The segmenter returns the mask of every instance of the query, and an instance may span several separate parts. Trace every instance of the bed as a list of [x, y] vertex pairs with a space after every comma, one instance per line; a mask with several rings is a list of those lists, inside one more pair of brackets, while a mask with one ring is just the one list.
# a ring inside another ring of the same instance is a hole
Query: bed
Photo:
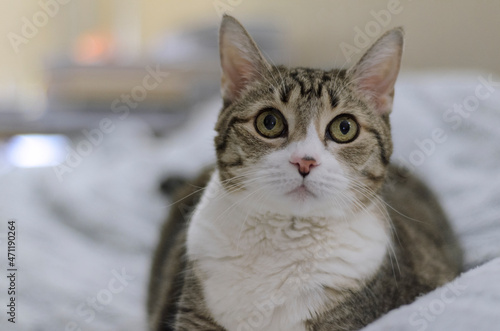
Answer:
[[[0, 237], [2, 270], [6, 264], [6, 242], [7, 222], [15, 219], [17, 230], [16, 254], [17, 264], [16, 325], [9, 323], [3, 310], [0, 330], [51, 330], [146, 330], [145, 301], [151, 254], [156, 244], [160, 225], [168, 212], [171, 201], [159, 192], [159, 183], [170, 176], [190, 177], [214, 161], [213, 127], [221, 102], [218, 95], [196, 106], [185, 125], [161, 139], [154, 136], [147, 125], [139, 121], [123, 121], [73, 170], [59, 179], [53, 168], [3, 169], [0, 179], [1, 215]], [[406, 166], [425, 180], [438, 194], [465, 251], [465, 270], [456, 280], [421, 297], [411, 304], [392, 311], [364, 329], [368, 331], [385, 330], [500, 330], [500, 121], [500, 78], [487, 72], [443, 72], [404, 73], [398, 81], [392, 120], [395, 149], [392, 160]], [[6, 278], [1, 277], [0, 305], [7, 311]]]

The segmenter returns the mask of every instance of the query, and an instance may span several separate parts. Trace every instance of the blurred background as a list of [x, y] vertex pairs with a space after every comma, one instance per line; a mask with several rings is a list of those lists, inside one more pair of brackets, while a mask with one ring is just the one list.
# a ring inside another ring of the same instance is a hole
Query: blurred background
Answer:
[[[403, 0], [341, 1], [187, 0], [44, 0], [30, 1], [0, 0], [0, 244], [4, 247], [8, 219], [17, 222], [17, 252], [19, 260], [19, 330], [145, 330], [145, 300], [151, 253], [156, 245], [159, 226], [167, 214], [171, 202], [168, 195], [179, 177], [190, 177], [214, 161], [212, 128], [221, 105], [219, 94], [218, 26], [224, 11], [240, 20], [272, 63], [326, 68], [351, 66], [384, 31], [397, 26], [405, 27], [406, 43], [401, 76], [397, 86], [395, 112], [392, 117], [396, 148], [394, 158], [422, 175], [439, 194], [466, 248], [466, 266], [473, 267], [500, 255], [500, 227], [490, 225], [500, 219], [499, 158], [500, 94], [497, 90], [500, 82], [500, 1]], [[432, 153], [418, 148], [413, 139], [428, 140], [436, 126], [448, 134], [446, 143], [434, 142]], [[457, 103], [467, 105], [468, 100], [476, 100], [475, 115], [456, 115], [451, 123], [442, 115]], [[109, 283], [120, 273], [123, 289], [110, 293]], [[475, 95], [479, 84], [489, 93], [486, 99], [463, 99]], [[0, 277], [0, 307], [6, 302], [5, 277]], [[0, 329], [8, 325], [1, 311]], [[449, 320], [470, 315], [461, 313]], [[7, 262], [2, 256], [0, 266]]]
[[177, 111], [186, 112], [192, 103], [216, 92], [219, 74], [217, 46], [217, 26], [224, 11], [233, 15], [246, 25], [269, 57], [276, 63], [319, 67], [348, 66], [347, 54], [357, 59], [365, 48], [384, 31], [395, 26], [404, 26], [407, 38], [403, 70], [482, 69], [499, 73], [500, 37], [498, 33], [499, 25], [500, 1], [410, 1], [406, 0], [348, 1], [297, 1], [195, 0], [189, 1], [65, 0], [18, 1], [2, 0], [0, 35], [4, 35], [0, 49], [0, 132], [7, 134], [34, 132], [52, 133], [74, 131], [94, 124], [103, 112], [109, 112], [113, 101], [143, 81], [148, 66], [169, 72], [170, 77], [150, 91], [132, 112], [139, 115], [157, 130], [164, 130], [181, 120]]

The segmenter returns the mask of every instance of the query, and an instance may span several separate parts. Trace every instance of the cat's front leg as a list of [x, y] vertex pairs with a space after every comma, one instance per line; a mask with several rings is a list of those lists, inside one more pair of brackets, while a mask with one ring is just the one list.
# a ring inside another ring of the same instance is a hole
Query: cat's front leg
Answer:
[[206, 306], [202, 288], [198, 278], [195, 274], [192, 267], [188, 267], [186, 273], [181, 297], [178, 304], [177, 313], [174, 330], [177, 331], [227, 331], [214, 320]]
[[196, 310], [192, 310], [185, 307], [181, 307], [178, 312], [177, 316], [174, 330], [177, 331], [228, 331], [220, 326], [211, 318], [200, 314]]

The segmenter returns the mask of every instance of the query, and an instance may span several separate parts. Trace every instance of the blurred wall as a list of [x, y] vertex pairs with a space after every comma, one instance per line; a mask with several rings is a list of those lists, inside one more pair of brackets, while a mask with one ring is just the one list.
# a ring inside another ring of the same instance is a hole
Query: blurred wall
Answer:
[[307, 65], [326, 65], [333, 62], [340, 64], [345, 58], [339, 46], [341, 41], [353, 45], [355, 34], [354, 28], [359, 27], [363, 32], [368, 22], [376, 21], [372, 12], [380, 12], [394, 3], [399, 3], [398, 8], [399, 13], [390, 15], [388, 27], [405, 26], [407, 40], [404, 67], [417, 69], [442, 67], [449, 68], [478, 68], [500, 72], [500, 1], [432, 0], [419, 1], [403, 0], [398, 1], [384, 0], [374, 0], [370, 1], [352, 0], [334, 1], [328, 0], [316, 1], [294, 0], [269, 1], [259, 0], [231, 0], [211, 1], [199, 0], [193, 1], [175, 2], [175, 11], [172, 7], [173, 1], [165, 1], [157, 7], [149, 3], [143, 7], [144, 27], [143, 35], [146, 42], [159, 29], [176, 27], [204, 20], [209, 21], [218, 20], [214, 7], [218, 4], [225, 4], [233, 10], [227, 12], [244, 22], [254, 18], [267, 19], [282, 25], [286, 32], [294, 52], [290, 56], [292, 63]]
[[[500, 73], [500, 1], [432, 0], [413, 1], [409, 0], [377, 0], [367, 1], [353, 0], [329, 1], [282, 0], [278, 1], [250, 0], [189, 0], [185, 1], [161, 0], [39, 0], [35, 1], [1, 0], [2, 10], [0, 14], [0, 65], [0, 104], [10, 98], [36, 97], [43, 92], [44, 80], [44, 63], [56, 55], [70, 52], [79, 35], [86, 31], [106, 31], [116, 37], [121, 48], [133, 59], [145, 54], [150, 46], [158, 37], [176, 29], [207, 23], [215, 25], [220, 21], [220, 13], [225, 10], [245, 23], [255, 19], [272, 21], [283, 28], [285, 39], [291, 50], [284, 63], [308, 66], [341, 66], [349, 64], [344, 50], [350, 46], [359, 49], [364, 48], [364, 33], [372, 43], [376, 38], [377, 26], [381, 31], [394, 26], [405, 26], [407, 41], [403, 66], [404, 70], [417, 69], [478, 69]], [[53, 15], [44, 23], [43, 15], [38, 17], [41, 26], [33, 36], [18, 44], [17, 50], [12, 45], [12, 34], [22, 35], [22, 29], [26, 19], [32, 22], [36, 14], [42, 11], [45, 6]]]

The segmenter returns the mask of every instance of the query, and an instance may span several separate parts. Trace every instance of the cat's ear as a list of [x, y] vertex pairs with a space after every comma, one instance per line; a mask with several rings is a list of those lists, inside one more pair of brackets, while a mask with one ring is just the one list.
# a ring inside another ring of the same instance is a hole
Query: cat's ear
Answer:
[[229, 104], [241, 95], [242, 91], [244, 91], [248, 83], [261, 77], [265, 71], [270, 70], [270, 66], [264, 58], [255, 43], [241, 24], [234, 18], [228, 15], [224, 15], [220, 29], [219, 43], [222, 72], [221, 87], [222, 96], [225, 104]]
[[374, 103], [376, 109], [379, 114], [386, 114], [391, 113], [394, 95], [394, 86], [399, 72], [403, 47], [403, 40], [404, 32], [402, 28], [396, 28], [387, 32], [375, 42], [356, 65], [349, 69], [348, 73], [353, 83], [363, 94], [368, 96]]

